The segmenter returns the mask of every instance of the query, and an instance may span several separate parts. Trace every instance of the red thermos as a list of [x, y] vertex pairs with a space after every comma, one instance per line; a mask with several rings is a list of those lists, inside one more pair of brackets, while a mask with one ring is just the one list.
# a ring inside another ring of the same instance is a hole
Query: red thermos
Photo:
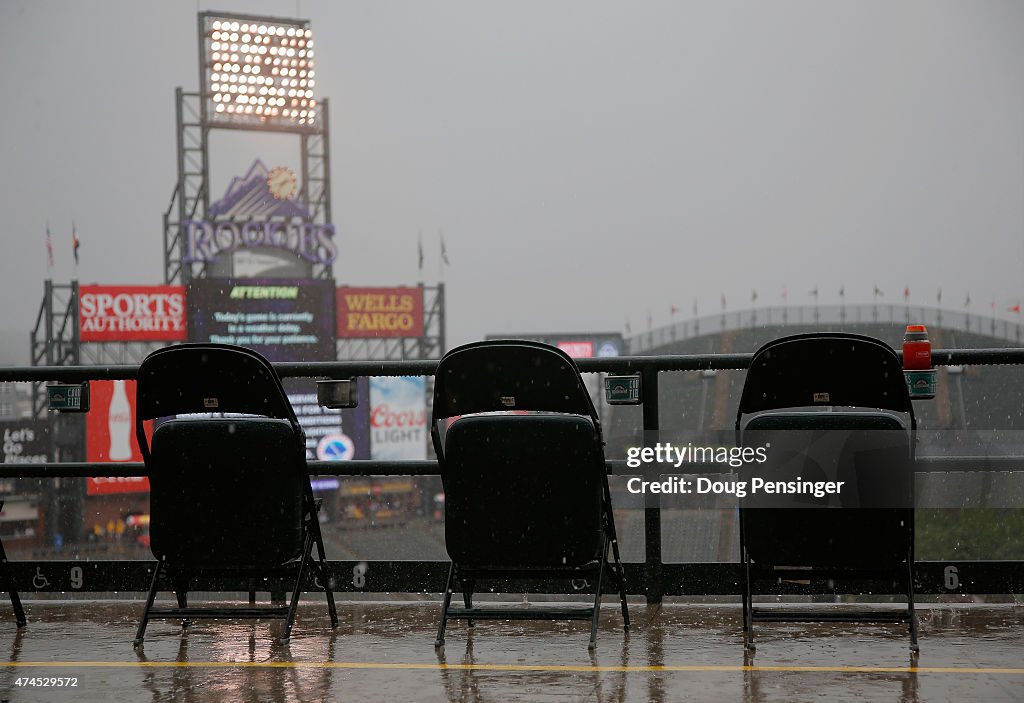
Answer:
[[931, 346], [925, 325], [907, 325], [903, 345], [903, 364], [905, 370], [927, 370], [932, 368], [931, 357]]

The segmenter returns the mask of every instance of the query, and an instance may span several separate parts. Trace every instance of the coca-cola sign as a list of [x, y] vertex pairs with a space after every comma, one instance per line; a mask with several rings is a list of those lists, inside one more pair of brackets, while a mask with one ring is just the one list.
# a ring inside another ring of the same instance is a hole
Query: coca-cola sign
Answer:
[[[91, 409], [86, 416], [86, 459], [90, 462], [142, 462], [142, 456], [135, 437], [135, 422], [136, 382], [131, 380], [90, 381]], [[94, 495], [150, 491], [148, 479], [144, 477], [96, 477], [88, 479], [87, 494]]]
[[79, 287], [80, 339], [84, 342], [127, 341], [184, 341], [187, 337], [185, 290], [183, 286], [116, 286], [88, 285]]

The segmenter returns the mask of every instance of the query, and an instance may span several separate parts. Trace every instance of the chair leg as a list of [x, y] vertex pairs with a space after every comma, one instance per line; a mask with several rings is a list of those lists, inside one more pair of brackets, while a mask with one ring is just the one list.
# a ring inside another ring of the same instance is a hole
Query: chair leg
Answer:
[[453, 583], [455, 571], [455, 563], [452, 562], [447, 580], [443, 602], [438, 632], [435, 642], [435, 649], [444, 646], [444, 639], [446, 627], [446, 623], [453, 593]]
[[319, 523], [318, 516], [322, 501], [318, 499], [313, 501], [314, 510], [311, 515], [310, 528], [313, 533], [318, 558], [315, 564], [327, 600], [330, 620], [332, 628], [336, 628], [339, 623], [333, 589], [331, 588], [325, 566], [326, 554], [322, 534]]
[[912, 551], [908, 554], [907, 565], [907, 590], [909, 621], [910, 649], [915, 654], [919, 653], [918, 636], [918, 627], [917, 616], [915, 608], [914, 593], [913, 556]]
[[588, 650], [594, 650], [596, 647], [596, 642], [600, 613], [600, 607], [602, 595], [604, 574], [607, 566], [607, 551], [608, 549], [607, 538], [602, 538], [601, 561], [597, 569], [596, 590], [593, 608], [592, 622], [590, 638], [588, 646]]
[[612, 548], [614, 563], [614, 570], [619, 592], [620, 601], [624, 625], [624, 631], [628, 632], [630, 623], [626, 598], [624, 571], [621, 560], [610, 499], [610, 492], [606, 483], [605, 487], [606, 495], [606, 532]]
[[301, 595], [302, 581], [305, 571], [306, 565], [312, 551], [313, 545], [313, 536], [311, 532], [307, 532], [302, 555], [285, 623], [284, 635], [279, 639], [283, 643], [288, 643], [296, 615], [298, 603]]
[[[27, 620], [23, 606], [18, 592], [8, 571], [7, 562], [7, 556], [1, 539], [0, 542], [0, 584], [6, 585], [15, 616], [17, 629], [23, 627], [27, 624]], [[0, 501], [0, 510], [3, 506], [5, 501]]]
[[[178, 580], [175, 586], [175, 593], [177, 604], [179, 608], [188, 608], [188, 600], [187, 596], [188, 590], [188, 580], [183, 578]], [[192, 623], [188, 618], [182, 618], [181, 623], [182, 628], [185, 629]]]
[[[460, 581], [463, 593], [463, 597], [464, 605], [467, 610], [472, 608], [472, 602], [475, 584], [472, 579], [461, 579]], [[474, 620], [469, 619], [467, 623], [467, 627], [474, 627]]]
[[9, 594], [15, 616], [17, 629], [27, 626], [27, 619], [18, 591], [12, 587], [8, 592]]
[[752, 652], [757, 648], [754, 640], [753, 621], [752, 586], [751, 581], [749, 557], [744, 547], [741, 554], [743, 570], [743, 624], [744, 648]]
[[155, 565], [153, 576], [141, 620], [133, 643], [133, 647], [138, 647], [142, 645], [145, 632], [148, 623], [149, 613], [153, 605], [157, 591], [160, 574], [166, 563], [162, 560]]

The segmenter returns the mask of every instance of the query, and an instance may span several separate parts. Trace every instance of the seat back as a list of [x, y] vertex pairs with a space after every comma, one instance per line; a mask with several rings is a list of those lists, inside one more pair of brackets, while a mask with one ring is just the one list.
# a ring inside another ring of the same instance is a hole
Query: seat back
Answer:
[[432, 432], [445, 491], [446, 546], [452, 559], [461, 565], [487, 569], [571, 569], [594, 563], [600, 556], [606, 476], [600, 424], [574, 361], [559, 349], [539, 343], [514, 340], [494, 340], [452, 349], [440, 362], [436, 375]]
[[847, 568], [887, 567], [906, 562], [913, 549], [913, 430], [917, 425], [897, 355], [881, 341], [858, 335], [830, 333], [787, 337], [765, 345], [755, 353], [743, 389], [737, 420], [738, 442], [746, 446], [770, 445], [767, 463], [744, 466], [746, 481], [756, 474], [775, 481], [844, 481], [840, 495], [817, 498], [807, 494], [749, 496], [741, 501], [743, 545], [752, 561], [759, 564]]
[[180, 565], [267, 566], [280, 565], [302, 554], [302, 500], [308, 480], [304, 453], [297, 453], [293, 428], [286, 420], [266, 418], [214, 418], [210, 419], [174, 419], [161, 424], [154, 433], [149, 466], [151, 493], [151, 548], [155, 557]]
[[[155, 557], [186, 566], [234, 566], [255, 567], [280, 565], [300, 555], [303, 547], [303, 501], [311, 495], [302, 433], [276, 372], [267, 360], [251, 350], [225, 345], [191, 344], [165, 348], [150, 354], [139, 367], [136, 432], [151, 481], [151, 548]], [[150, 446], [143, 430], [143, 421], [151, 418], [214, 412], [219, 416], [202, 415], [165, 420], [157, 426]]]
[[594, 426], [588, 418], [578, 416], [538, 415], [479, 415], [461, 418], [452, 425], [446, 435], [442, 477], [445, 493], [445, 535], [448, 554], [458, 563], [480, 567], [580, 567], [598, 559], [601, 541], [604, 459]]
[[844, 482], [839, 495], [795, 494], [745, 497], [741, 502], [745, 546], [751, 559], [758, 564], [851, 567], [890, 566], [906, 562], [913, 537], [913, 474], [911, 470], [910, 434], [898, 416], [882, 413], [771, 412], [756, 416], [745, 426], [743, 442], [749, 446], [770, 444], [765, 465], [751, 464], [744, 468], [745, 481], [756, 475], [775, 481]]

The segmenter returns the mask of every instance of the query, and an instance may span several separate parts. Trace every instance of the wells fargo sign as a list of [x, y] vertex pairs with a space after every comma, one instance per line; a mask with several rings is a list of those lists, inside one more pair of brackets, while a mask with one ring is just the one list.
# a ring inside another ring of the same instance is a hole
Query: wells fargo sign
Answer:
[[180, 286], [116, 286], [86, 285], [79, 288], [80, 338], [83, 342], [123, 341], [185, 341], [187, 333], [184, 288]]
[[338, 287], [337, 292], [337, 338], [412, 337], [423, 336], [423, 287], [368, 288]]

